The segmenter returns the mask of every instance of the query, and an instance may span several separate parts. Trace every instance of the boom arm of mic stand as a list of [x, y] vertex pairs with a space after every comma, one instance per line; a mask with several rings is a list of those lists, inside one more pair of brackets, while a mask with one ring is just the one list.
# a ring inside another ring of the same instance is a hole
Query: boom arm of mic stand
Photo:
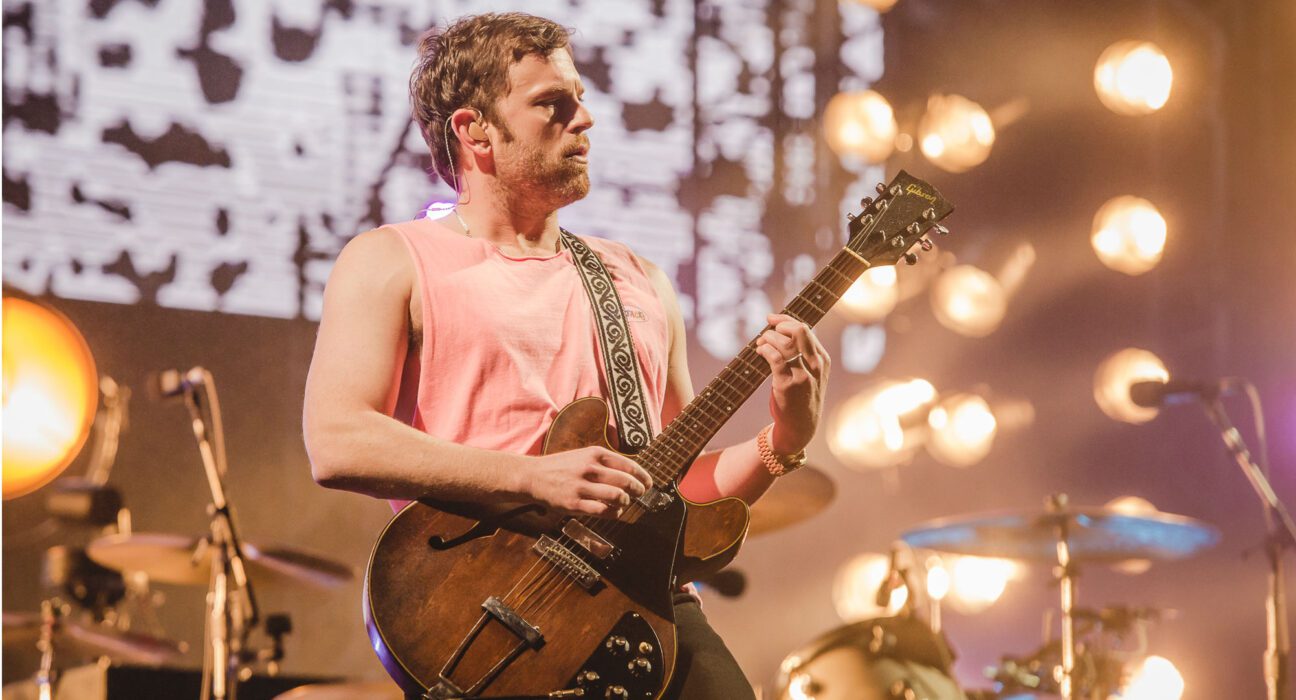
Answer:
[[238, 588], [243, 591], [248, 603], [248, 626], [256, 625], [259, 620], [259, 610], [247, 569], [242, 543], [232, 510], [226, 496], [223, 481], [207, 431], [198, 394], [192, 390], [185, 390], [185, 404], [190, 413], [192, 427], [198, 446], [212, 499], [214, 521], [219, 518], [224, 542], [213, 542], [215, 546], [223, 547], [222, 558], [228, 562]]
[[1286, 611], [1285, 582], [1283, 567], [1283, 556], [1287, 548], [1296, 544], [1296, 525], [1272, 488], [1264, 472], [1253, 459], [1239, 431], [1232, 424], [1221, 402], [1217, 398], [1203, 403], [1209, 417], [1219, 430], [1223, 441], [1262, 502], [1267, 531], [1266, 549], [1270, 565], [1270, 589], [1267, 604], [1267, 625], [1268, 647], [1265, 660], [1265, 672], [1269, 700], [1290, 700], [1290, 678], [1288, 664], [1290, 656], [1290, 636]]

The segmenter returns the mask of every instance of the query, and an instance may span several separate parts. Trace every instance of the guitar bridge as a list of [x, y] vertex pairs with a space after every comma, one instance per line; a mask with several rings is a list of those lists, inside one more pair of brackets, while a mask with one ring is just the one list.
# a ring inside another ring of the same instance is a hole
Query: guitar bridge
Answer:
[[601, 581], [600, 573], [575, 553], [559, 542], [548, 536], [542, 536], [537, 541], [533, 549], [541, 558], [571, 577], [583, 588], [590, 591]]

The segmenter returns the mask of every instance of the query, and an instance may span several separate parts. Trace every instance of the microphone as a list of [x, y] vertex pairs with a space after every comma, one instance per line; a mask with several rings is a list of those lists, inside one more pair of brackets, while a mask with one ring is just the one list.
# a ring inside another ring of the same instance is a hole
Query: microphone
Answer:
[[178, 396], [201, 386], [204, 382], [205, 370], [199, 365], [183, 372], [177, 369], [169, 369], [150, 374], [147, 381], [149, 395], [155, 400]]
[[1130, 400], [1140, 407], [1153, 408], [1182, 403], [1199, 399], [1213, 400], [1225, 395], [1233, 393], [1237, 387], [1234, 379], [1226, 378], [1205, 382], [1178, 380], [1164, 382], [1154, 381], [1141, 381], [1132, 383], [1129, 387]]
[[890, 605], [893, 592], [899, 587], [897, 581], [900, 577], [898, 573], [898, 561], [899, 547], [893, 544], [891, 548], [889, 563], [886, 574], [883, 579], [876, 594], [875, 601], [876, 606], [885, 609]]

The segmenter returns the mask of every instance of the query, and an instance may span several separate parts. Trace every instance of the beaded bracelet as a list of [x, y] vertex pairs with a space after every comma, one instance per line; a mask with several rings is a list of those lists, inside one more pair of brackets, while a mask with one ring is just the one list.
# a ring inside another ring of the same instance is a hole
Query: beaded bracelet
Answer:
[[804, 466], [807, 460], [804, 448], [793, 455], [780, 455], [775, 453], [770, 444], [770, 435], [773, 429], [773, 423], [759, 431], [756, 440], [759, 455], [764, 465], [771, 475], [778, 477], [788, 474]]

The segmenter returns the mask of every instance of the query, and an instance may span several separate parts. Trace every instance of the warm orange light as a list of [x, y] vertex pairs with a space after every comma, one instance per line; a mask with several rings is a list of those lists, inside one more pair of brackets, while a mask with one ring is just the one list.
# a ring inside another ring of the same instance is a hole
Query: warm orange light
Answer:
[[1128, 700], [1180, 700], [1185, 690], [1185, 682], [1182, 675], [1172, 662], [1165, 658], [1153, 655], [1146, 658], [1130, 675], [1129, 681], [1123, 687], [1119, 697]]
[[943, 272], [934, 285], [931, 296], [931, 303], [934, 315], [942, 325], [962, 335], [973, 337], [984, 337], [998, 328], [1006, 313], [1008, 296], [1000, 282], [991, 274], [971, 265], [958, 265]]
[[872, 8], [881, 13], [889, 10], [896, 4], [897, 0], [855, 0], [860, 4], [862, 4]]
[[861, 275], [846, 291], [840, 299], [843, 309], [856, 320], [867, 322], [880, 320], [893, 310], [898, 300], [897, 274], [894, 266], [884, 265], [871, 268]]
[[927, 417], [931, 432], [926, 448], [936, 459], [950, 466], [967, 467], [981, 461], [989, 452], [997, 432], [997, 420], [985, 398], [976, 395], [960, 393], [943, 398]]
[[68, 319], [52, 309], [24, 300], [6, 297], [3, 301], [3, 498], [7, 500], [32, 492], [57, 476], [77, 455], [88, 434], [98, 402], [97, 376], [93, 358], [84, 339]]
[[959, 611], [968, 614], [980, 612], [997, 602], [1003, 594], [1009, 581], [1018, 574], [1018, 565], [1007, 559], [967, 556], [952, 557], [951, 572], [952, 589], [946, 601]]
[[1131, 400], [1129, 388], [1132, 383], [1143, 381], [1154, 381], [1165, 382], [1169, 380], [1169, 373], [1161, 359], [1149, 351], [1136, 348], [1127, 348], [1110, 356], [1101, 363], [1094, 376], [1094, 398], [1104, 413], [1116, 420], [1132, 423], [1144, 423], [1158, 415], [1158, 409], [1138, 406]]
[[1092, 230], [1091, 245], [1102, 262], [1110, 268], [1131, 275], [1141, 274], [1155, 267], [1162, 257], [1167, 237], [1167, 223], [1155, 206], [1147, 200], [1132, 196], [1120, 196], [1110, 200], [1101, 207], [1095, 216]]
[[919, 130], [919, 145], [924, 155], [937, 166], [950, 172], [963, 172], [982, 163], [987, 159], [995, 140], [995, 129], [990, 117], [982, 106], [960, 95], [932, 95], [928, 101], [927, 110], [920, 123]]
[[1124, 41], [1114, 44], [1104, 51], [1096, 65], [1094, 75], [1094, 86], [1102, 103], [1116, 113], [1128, 115], [1141, 115], [1156, 111], [1166, 104], [1171, 92], [1173, 81], [1173, 72], [1169, 61], [1160, 48], [1151, 42]]
[[870, 90], [855, 92], [842, 92], [831, 98], [825, 110], [823, 120], [826, 141], [831, 149], [840, 155], [848, 155], [862, 158], [869, 162], [880, 163], [890, 155], [895, 145], [897, 133], [897, 125], [891, 105], [881, 94]]
[[927, 432], [925, 417], [937, 395], [933, 386], [924, 379], [886, 380], [875, 382], [841, 405], [836, 411], [829, 427], [828, 439], [830, 450], [848, 467], [859, 471], [899, 466], [909, 461], [922, 444]]
[[876, 605], [877, 592], [888, 572], [889, 558], [886, 554], [866, 553], [858, 555], [839, 568], [834, 581], [832, 596], [835, 609], [843, 620], [849, 622], [897, 613], [904, 605], [908, 596], [907, 587], [901, 586], [893, 591], [888, 606], [883, 608]]

